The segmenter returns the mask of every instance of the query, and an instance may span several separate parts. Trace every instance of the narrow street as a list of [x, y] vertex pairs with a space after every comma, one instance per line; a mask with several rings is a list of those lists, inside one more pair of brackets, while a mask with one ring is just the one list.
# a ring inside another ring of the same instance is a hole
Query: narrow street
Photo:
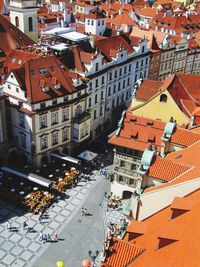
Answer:
[[[104, 228], [102, 216], [102, 207], [101, 205], [104, 198], [104, 192], [110, 190], [110, 184], [103, 177], [98, 175], [96, 177], [98, 180], [94, 187], [92, 188], [87, 197], [80, 207], [80, 210], [76, 212], [70, 221], [69, 221], [61, 232], [58, 231], [59, 238], [61, 239], [58, 243], [53, 243], [46, 249], [42, 255], [35, 256], [38, 257], [32, 266], [37, 267], [42, 267], [46, 266], [51, 267], [56, 267], [56, 260], [63, 260], [66, 267], [78, 267], [82, 266], [82, 259], [89, 258], [88, 253], [89, 249], [93, 252], [97, 251], [95, 250], [101, 251], [104, 238]], [[81, 207], [87, 208], [89, 215], [87, 216], [81, 216]]]

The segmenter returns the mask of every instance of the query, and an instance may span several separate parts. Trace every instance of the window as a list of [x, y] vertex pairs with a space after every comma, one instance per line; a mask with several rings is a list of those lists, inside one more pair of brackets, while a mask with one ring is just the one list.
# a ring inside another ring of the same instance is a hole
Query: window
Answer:
[[42, 137], [41, 136], [40, 142], [40, 146], [41, 150], [42, 150], [48, 147], [48, 140], [46, 135]]
[[64, 96], [64, 100], [63, 98], [64, 102], [66, 102], [68, 101], [68, 96]]
[[94, 112], [94, 120], [95, 120], [97, 116], [96, 117], [97, 114], [95, 113], [97, 113], [95, 109]]
[[28, 20], [29, 32], [33, 32], [33, 21], [32, 17], [29, 17]]
[[111, 94], [111, 87], [109, 87], [108, 90], [108, 96], [112, 95]]
[[95, 71], [98, 71], [98, 64], [100, 63], [96, 63], [95, 66]]
[[102, 76], [102, 84], [105, 84], [105, 78], [106, 77]]
[[121, 83], [119, 81], [118, 87], [118, 91], [120, 91], [121, 87]]
[[113, 94], [117, 93], [116, 92], [116, 84], [114, 84], [113, 90]]
[[128, 100], [129, 96], [129, 92], [127, 90], [126, 95], [126, 100]]
[[135, 83], [137, 80], [137, 73], [135, 76]]
[[92, 19], [91, 23], [92, 27], [94, 25], [94, 21]]
[[131, 85], [130, 84], [130, 78], [128, 78], [127, 82], [127, 86]]
[[125, 167], [125, 161], [121, 161], [120, 163], [120, 167]]
[[127, 66], [125, 66], [124, 69], [124, 74], [126, 74], [127, 70]]
[[142, 45], [142, 53], [144, 53], [145, 49], [144, 45], [143, 47]]
[[141, 60], [141, 66], [143, 66], [143, 60]]
[[121, 102], [123, 103], [124, 101], [124, 94], [122, 94]]
[[112, 73], [110, 71], [109, 76], [109, 80], [112, 80]]
[[96, 79], [95, 84], [96, 82], [96, 87], [98, 87], [98, 79]]
[[68, 128], [64, 129], [63, 128], [62, 134], [62, 138], [63, 142], [68, 140], [69, 136], [69, 132]]
[[131, 70], [131, 63], [129, 66], [129, 73]]
[[43, 103], [40, 103], [40, 107], [41, 109], [46, 107], [46, 103], [45, 102], [41, 102]]
[[140, 63], [136, 62], [136, 68], [138, 68], [139, 64]]
[[124, 179], [123, 176], [119, 176], [118, 179], [119, 183], [124, 183]]
[[133, 187], [135, 187], [136, 183], [136, 180], [134, 179], [129, 179], [129, 185]]
[[52, 105], [56, 105], [57, 103], [57, 99], [53, 99], [52, 101]]
[[79, 133], [78, 129], [74, 128], [73, 133], [73, 137], [76, 139], [80, 138], [79, 137]]
[[103, 95], [104, 97], [103, 92], [103, 91], [101, 91], [101, 100], [103, 100]]
[[100, 107], [100, 116], [104, 115], [103, 114], [103, 109], [101, 105]]
[[87, 24], [90, 25], [90, 20], [89, 21], [88, 19]]
[[148, 58], [146, 58], [146, 64], [148, 64]]
[[89, 85], [89, 90], [92, 90], [92, 82], [90, 82]]
[[25, 127], [25, 118], [24, 113], [19, 113], [19, 124], [21, 127]]
[[63, 109], [63, 121], [65, 121], [69, 119], [69, 109]]
[[123, 88], [125, 88], [125, 80], [123, 80]]
[[40, 129], [47, 127], [47, 115], [46, 114], [44, 115], [40, 115], [39, 119], [40, 123]]
[[52, 146], [58, 144], [58, 132], [57, 131], [53, 133], [52, 134], [51, 138], [52, 142]]
[[115, 99], [113, 99], [112, 102], [112, 108], [116, 107], [115, 106]]
[[91, 107], [91, 96], [89, 99], [88, 106]]
[[122, 69], [120, 67], [119, 76], [123, 75], [122, 74]]
[[17, 86], [16, 88], [16, 92], [19, 92], [19, 88]]
[[19, 27], [19, 17], [17, 15], [15, 18], [15, 25], [18, 29]]
[[51, 116], [51, 120], [52, 124], [53, 125], [58, 123], [58, 112], [56, 111], [57, 112], [52, 112]]
[[114, 77], [117, 78], [117, 71], [116, 69]]
[[96, 93], [95, 98], [95, 105], [97, 103], [98, 99], [98, 95]]
[[167, 95], [166, 94], [162, 94], [160, 97], [160, 102], [167, 102]]
[[20, 146], [24, 148], [26, 148], [26, 135], [24, 134], [20, 134]]
[[83, 111], [82, 110], [82, 106], [80, 105], [79, 104], [76, 108], [75, 112], [75, 116], [77, 116], [81, 115]]
[[98, 26], [100, 26], [100, 19], [98, 22]]
[[102, 25], [104, 25], [104, 20], [102, 20]]
[[11, 89], [11, 85], [9, 83], [8, 85], [8, 89]]

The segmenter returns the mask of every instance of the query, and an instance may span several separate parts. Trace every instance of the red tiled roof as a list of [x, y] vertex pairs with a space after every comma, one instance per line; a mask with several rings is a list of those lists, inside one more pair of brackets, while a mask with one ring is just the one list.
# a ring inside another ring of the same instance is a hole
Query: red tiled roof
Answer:
[[180, 164], [174, 161], [169, 160], [165, 158], [163, 158], [156, 156], [153, 160], [153, 161], [148, 171], [148, 176], [149, 176], [162, 180], [166, 181], [170, 181], [180, 175], [189, 170], [192, 167], [181, 164]]
[[8, 53], [12, 50], [10, 49], [15, 49], [17, 45], [18, 46], [26, 46], [34, 44], [34, 42], [26, 35], [22, 32], [6, 19], [5, 20], [4, 16], [0, 15], [0, 30], [1, 34], [0, 49], [5, 52]]
[[124, 13], [120, 15], [118, 15], [113, 19], [110, 20], [110, 23], [117, 25], [121, 25], [123, 24], [131, 26], [136, 25], [136, 22], [131, 19], [128, 14]]
[[[200, 200], [200, 190], [199, 190], [183, 198], [188, 202], [192, 201], [193, 204], [190, 210], [173, 219], [170, 219], [172, 214], [171, 207], [168, 207], [145, 220], [146, 223], [148, 223], [148, 227], [143, 235], [137, 236], [134, 239], [130, 240], [131, 234], [127, 233], [125, 239], [138, 246], [145, 248], [145, 252], [140, 255], [137, 259], [130, 264], [129, 267], [156, 267], [154, 266], [181, 267], [185, 266], [199, 267], [199, 257], [200, 253], [199, 249], [200, 245], [200, 230], [199, 226], [200, 222], [199, 210]], [[171, 240], [170, 242], [166, 241], [162, 247], [159, 247], [159, 241], [162, 237], [166, 240]]]
[[137, 95], [136, 98], [143, 100], [148, 100], [160, 91], [161, 84], [162, 86], [164, 82], [160, 81], [149, 80], [145, 80], [141, 83], [143, 84], [138, 88], [136, 95]]
[[127, 37], [123, 35], [117, 35], [119, 36], [110, 37], [105, 39], [99, 40], [98, 39], [95, 43], [95, 46], [101, 51], [106, 58], [110, 61], [112, 60], [112, 57], [110, 55], [110, 51], [113, 50], [119, 51], [122, 47], [126, 50], [128, 54], [133, 53], [134, 51], [133, 47], [132, 47], [126, 39], [127, 39]]
[[100, 265], [102, 266], [100, 267], [118, 267], [127, 266], [127, 264], [131, 262], [143, 252], [143, 249], [134, 245], [134, 244], [129, 243], [122, 240], [116, 239], [114, 239], [112, 245], [110, 245], [109, 250], [107, 253], [106, 261]]
[[106, 18], [106, 17], [103, 11], [101, 10], [99, 9], [101, 8], [96, 7], [89, 11], [89, 14], [86, 14], [86, 18], [95, 19], [102, 19]]
[[175, 197], [171, 205], [171, 209], [185, 210], [186, 211], [191, 210], [194, 204], [192, 201], [188, 201], [187, 198], [177, 197]]
[[136, 11], [140, 16], [147, 17], [153, 17], [157, 14], [157, 10], [152, 8], [153, 7], [147, 7], [140, 9], [136, 9]]
[[[161, 142], [162, 144], [161, 137], [163, 136], [166, 123], [158, 120], [150, 120], [147, 118], [136, 116], [132, 114], [127, 112], [125, 115], [121, 129], [119, 135], [114, 135], [109, 141], [109, 143], [118, 146], [120, 146], [141, 151], [144, 151], [148, 146], [149, 137], [154, 137], [152, 140], [152, 145], [156, 147], [159, 152], [161, 149]], [[189, 146], [196, 142], [200, 140], [200, 134], [184, 129], [180, 127], [176, 127], [170, 139], [170, 143], [185, 147]], [[137, 131], [137, 135], [135, 134]]]
[[[53, 56], [44, 57], [28, 60], [23, 66], [18, 69], [14, 70], [14, 74], [19, 82], [24, 85], [26, 92], [27, 97], [31, 103], [35, 103], [69, 94], [74, 92], [76, 90], [73, 86], [72, 81], [69, 76], [68, 71], [63, 65], [60, 61]], [[56, 77], [56, 83], [61, 85], [61, 89], [55, 89], [53, 81], [53, 77]], [[42, 87], [49, 87], [49, 92], [43, 92]], [[41, 67], [44, 71], [41, 71]]]

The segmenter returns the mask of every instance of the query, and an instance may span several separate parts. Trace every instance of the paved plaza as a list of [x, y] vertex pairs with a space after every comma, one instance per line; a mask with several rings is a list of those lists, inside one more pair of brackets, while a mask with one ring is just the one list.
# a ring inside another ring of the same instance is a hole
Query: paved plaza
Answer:
[[[39, 215], [35, 215], [27, 213], [23, 210], [0, 200], [0, 267], [7, 266], [15, 266], [19, 267], [28, 266], [41, 267], [43, 266], [54, 267], [57, 260], [63, 260], [67, 267], [80, 267], [82, 259], [88, 258], [88, 251], [101, 251], [103, 242], [105, 238], [105, 230], [109, 222], [119, 223], [122, 217], [120, 211], [110, 210], [106, 209], [104, 193], [110, 191], [110, 184], [99, 172], [95, 172], [92, 176], [90, 181], [80, 181], [76, 187], [68, 190], [63, 194], [62, 199], [58, 199], [49, 209], [45, 217], [39, 223]], [[52, 238], [57, 231], [59, 240], [58, 242], [44, 242], [39, 241], [39, 235], [41, 231], [45, 234], [49, 234]], [[89, 216], [81, 216], [81, 207], [86, 207], [89, 213]], [[23, 222], [26, 221], [31, 229], [30, 233], [23, 229]], [[7, 223], [8, 219], [14, 230], [10, 232], [7, 228]]]

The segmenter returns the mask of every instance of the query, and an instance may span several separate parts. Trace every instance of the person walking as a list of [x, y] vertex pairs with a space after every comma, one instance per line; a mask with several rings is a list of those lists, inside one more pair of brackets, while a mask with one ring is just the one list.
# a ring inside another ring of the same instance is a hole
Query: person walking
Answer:
[[7, 223], [7, 230], [11, 231], [11, 225], [9, 221]]
[[87, 214], [87, 209], [85, 207], [84, 212], [85, 217]]
[[26, 220], [23, 224], [23, 230], [25, 230], [26, 229], [28, 225], [27, 226]]
[[58, 240], [58, 236], [56, 231], [54, 234], [54, 241], [57, 242]]
[[43, 234], [40, 230], [39, 241], [40, 242], [44, 241], [43, 240]]
[[85, 210], [82, 206], [81, 211], [81, 216], [85, 215], [84, 214], [84, 210]]

